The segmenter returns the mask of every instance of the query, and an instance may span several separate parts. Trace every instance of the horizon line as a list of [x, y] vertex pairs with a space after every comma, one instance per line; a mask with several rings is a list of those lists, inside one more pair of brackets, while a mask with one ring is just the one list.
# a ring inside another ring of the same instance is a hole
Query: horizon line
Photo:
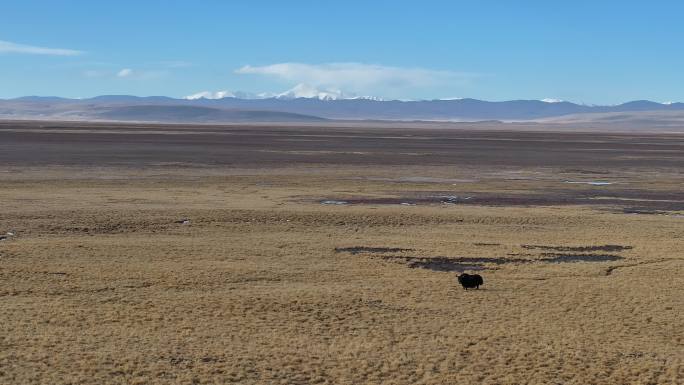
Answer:
[[34, 98], [39, 99], [60, 99], [74, 101], [90, 100], [105, 97], [123, 97], [138, 98], [142, 99], [147, 98], [165, 98], [183, 102], [221, 100], [225, 99], [246, 100], [296, 100], [300, 99], [315, 100], [327, 102], [361, 100], [371, 102], [415, 102], [458, 101], [469, 100], [490, 103], [499, 103], [524, 101], [541, 102], [549, 104], [553, 104], [568, 103], [580, 106], [595, 107], [614, 107], [636, 102], [647, 102], [667, 106], [677, 104], [684, 104], [684, 102], [678, 101], [672, 101], [660, 102], [647, 99], [636, 99], [614, 104], [603, 104], [576, 102], [566, 100], [545, 98], [539, 99], [513, 99], [491, 100], [481, 99], [469, 97], [455, 98], [411, 99], [387, 99], [371, 97], [324, 98], [312, 97], [283, 97], [275, 95], [264, 97], [243, 98], [235, 96], [229, 96], [218, 98], [208, 98], [202, 97], [191, 99], [187, 97], [178, 97], [163, 95], [145, 95], [123, 94], [98, 94], [98, 95], [87, 97], [70, 97], [51, 95], [28, 95], [13, 97], [0, 98], [0, 101], [9, 101]]

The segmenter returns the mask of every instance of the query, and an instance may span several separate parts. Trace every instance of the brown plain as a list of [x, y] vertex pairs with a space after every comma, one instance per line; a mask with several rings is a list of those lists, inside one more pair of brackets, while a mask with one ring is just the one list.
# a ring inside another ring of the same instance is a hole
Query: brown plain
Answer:
[[[0, 236], [11, 231], [0, 243], [0, 384], [684, 384], [684, 135], [660, 133], [547, 132], [463, 124], [451, 129], [417, 124], [363, 128], [361, 124], [315, 126], [196, 126], [7, 122], [0, 124]], [[455, 282], [458, 270], [481, 273], [486, 283], [478, 290], [465, 291]]]

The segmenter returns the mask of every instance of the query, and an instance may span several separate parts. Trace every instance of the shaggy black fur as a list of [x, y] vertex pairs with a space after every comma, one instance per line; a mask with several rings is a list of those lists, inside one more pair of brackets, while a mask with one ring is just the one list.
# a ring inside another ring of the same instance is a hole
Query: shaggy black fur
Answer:
[[483, 279], [480, 275], [476, 274], [472, 275], [464, 273], [458, 276], [458, 281], [463, 287], [466, 291], [469, 288], [474, 288], [479, 289], [479, 286], [484, 284]]

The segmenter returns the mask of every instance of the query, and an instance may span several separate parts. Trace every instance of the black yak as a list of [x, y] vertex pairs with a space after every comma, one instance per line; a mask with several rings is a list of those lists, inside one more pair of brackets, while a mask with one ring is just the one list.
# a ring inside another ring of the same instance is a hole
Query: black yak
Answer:
[[483, 279], [480, 275], [476, 274], [471, 275], [469, 274], [463, 273], [457, 277], [459, 284], [461, 284], [466, 291], [469, 288], [474, 288], [479, 289], [479, 285], [483, 285]]

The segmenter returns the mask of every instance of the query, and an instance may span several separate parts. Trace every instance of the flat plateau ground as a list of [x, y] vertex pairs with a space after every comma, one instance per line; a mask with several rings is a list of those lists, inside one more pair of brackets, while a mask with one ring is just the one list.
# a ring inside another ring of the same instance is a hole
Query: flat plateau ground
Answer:
[[[684, 384], [684, 135], [659, 133], [603, 133], [481, 129], [476, 125], [448, 129], [406, 124], [400, 127], [190, 126], [8, 122], [0, 124], [0, 339], [0, 384], [467, 384]], [[466, 292], [456, 285], [456, 274], [463, 269], [484, 275], [484, 287]]]

